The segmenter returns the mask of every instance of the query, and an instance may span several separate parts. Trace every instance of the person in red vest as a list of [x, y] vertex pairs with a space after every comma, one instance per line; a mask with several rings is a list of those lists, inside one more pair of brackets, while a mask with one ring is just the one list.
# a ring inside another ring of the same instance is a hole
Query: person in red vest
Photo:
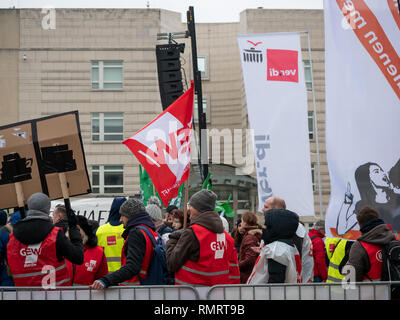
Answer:
[[327, 278], [328, 274], [327, 257], [324, 240], [325, 236], [325, 220], [318, 220], [314, 223], [313, 227], [308, 234], [312, 242], [312, 251], [314, 262], [314, 282], [325, 282]]
[[86, 217], [82, 216], [77, 216], [77, 225], [82, 237], [82, 242], [84, 246], [84, 262], [80, 265], [72, 264], [69, 260], [67, 263], [71, 281], [71, 285], [91, 285], [96, 280], [108, 274], [108, 269], [107, 260], [104, 253], [104, 248], [98, 245], [97, 244], [97, 237], [90, 226]]
[[69, 215], [69, 240], [62, 229], [54, 226], [49, 215], [51, 202], [48, 196], [42, 193], [35, 193], [30, 196], [27, 202], [29, 213], [27, 217], [14, 225], [7, 247], [7, 259], [15, 286], [31, 286], [49, 288], [68, 285], [70, 281], [66, 260], [79, 265], [83, 263], [83, 248], [81, 236], [76, 224], [76, 216], [72, 211]]
[[380, 280], [382, 268], [382, 246], [390, 242], [394, 237], [392, 232], [387, 224], [383, 220], [379, 218], [379, 213], [373, 208], [369, 206], [364, 206], [356, 215], [357, 220], [360, 227], [361, 235], [354, 243], [351, 248], [349, 254], [349, 259], [346, 265], [354, 268], [355, 276], [354, 281], [358, 282], [366, 280]]
[[193, 195], [190, 199], [188, 205], [188, 211], [190, 215], [191, 224], [188, 228], [179, 230], [170, 234], [167, 244], [166, 258], [169, 271], [175, 273], [175, 284], [180, 285], [200, 285], [209, 286], [227, 284], [240, 284], [240, 274], [238, 264], [238, 257], [233, 238], [225, 231], [221, 220], [218, 214], [214, 211], [217, 197], [215, 193], [207, 189], [203, 189]]
[[147, 212], [142, 201], [136, 198], [130, 198], [121, 205], [119, 212], [121, 216], [120, 220], [124, 225], [125, 230], [122, 235], [125, 240], [122, 250], [121, 261], [121, 268], [93, 282], [91, 288], [97, 290], [101, 290], [114, 285], [140, 285], [140, 279], [146, 279], [154, 249], [151, 241], [145, 232], [137, 227], [142, 225], [150, 231], [154, 238], [157, 238], [156, 228], [151, 218]]

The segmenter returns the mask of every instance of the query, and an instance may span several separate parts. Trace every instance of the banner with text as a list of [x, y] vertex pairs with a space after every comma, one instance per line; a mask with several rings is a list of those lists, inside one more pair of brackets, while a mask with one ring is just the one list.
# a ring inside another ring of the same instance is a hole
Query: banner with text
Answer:
[[299, 33], [283, 33], [279, 34], [261, 34], [239, 35], [238, 39], [247, 103], [248, 115], [250, 128], [254, 130], [254, 150], [258, 184], [259, 208], [261, 212], [266, 199], [274, 195], [282, 197], [286, 202], [287, 208], [303, 216], [314, 216], [314, 204], [311, 172], [310, 151], [308, 131], [307, 96], [302, 59]]
[[370, 0], [324, 0], [325, 26], [326, 100], [326, 147], [331, 186], [330, 202], [326, 214], [326, 227], [327, 235], [349, 239], [357, 239], [360, 233], [355, 214], [367, 205], [376, 209], [384, 221], [390, 224], [396, 232], [400, 232], [400, 150], [398, 138], [400, 134], [400, 47], [399, 14], [397, 0], [384, 0], [380, 1]]

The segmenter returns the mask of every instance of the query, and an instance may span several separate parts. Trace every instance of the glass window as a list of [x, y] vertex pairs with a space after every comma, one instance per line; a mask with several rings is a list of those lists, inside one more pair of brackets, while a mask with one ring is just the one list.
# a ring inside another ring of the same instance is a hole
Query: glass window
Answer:
[[119, 165], [115, 165], [111, 166], [92, 166], [92, 189], [93, 193], [108, 194], [113, 193], [111, 194], [118, 193], [123, 193], [123, 186], [124, 182], [123, 175], [123, 166]]
[[101, 90], [106, 89], [110, 89], [119, 90], [123, 88], [123, 65], [122, 61], [92, 61], [91, 68], [91, 83], [92, 89], [99, 89]]
[[123, 113], [92, 113], [92, 141], [123, 141]]
[[312, 140], [314, 139], [314, 112], [312, 111], [308, 111], [308, 125], [309, 135], [309, 139]]
[[[209, 106], [208, 99], [203, 97], [203, 113], [207, 114], [206, 115], [206, 123], [210, 123], [211, 121]], [[198, 109], [197, 100], [195, 97], [193, 113], [195, 123], [196, 122], [198, 122]]]
[[201, 79], [204, 80], [209, 80], [209, 75], [208, 60], [208, 56], [206, 55], [198, 55], [197, 62], [198, 60], [198, 69], [201, 73]]
[[305, 81], [306, 87], [308, 90], [312, 90], [312, 71], [311, 64], [309, 60], [305, 60], [304, 62], [303, 60], [304, 67]]
[[312, 184], [313, 192], [317, 191], [315, 189], [315, 163], [311, 163], [311, 170]]

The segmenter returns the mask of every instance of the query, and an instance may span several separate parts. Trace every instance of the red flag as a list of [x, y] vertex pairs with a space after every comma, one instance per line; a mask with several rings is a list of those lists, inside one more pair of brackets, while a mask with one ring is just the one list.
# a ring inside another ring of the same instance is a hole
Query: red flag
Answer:
[[192, 80], [191, 87], [157, 117], [143, 128], [124, 141], [123, 142], [132, 152], [147, 172], [160, 196], [165, 206], [168, 206], [168, 200], [177, 196], [180, 185], [188, 179], [190, 167], [190, 150], [193, 110], [194, 91]]

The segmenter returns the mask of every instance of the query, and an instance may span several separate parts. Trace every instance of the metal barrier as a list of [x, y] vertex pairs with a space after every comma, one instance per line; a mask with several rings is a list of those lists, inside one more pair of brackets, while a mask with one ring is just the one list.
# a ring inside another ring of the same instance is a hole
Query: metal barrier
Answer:
[[222, 286], [220, 285], [211, 287], [207, 294], [207, 300], [391, 300], [390, 282], [382, 282], [363, 282], [352, 284], [349, 288], [345, 288], [342, 283], [318, 283], [296, 284], [280, 284], [258, 285], [234, 285]]
[[92, 290], [87, 286], [73, 286], [69, 287], [58, 287], [55, 289], [46, 290], [36, 287], [0, 287], [0, 300], [200, 300], [198, 292], [191, 286], [116, 286], [110, 287], [104, 290]]
[[0, 287], [0, 300], [391, 300], [391, 285], [396, 284], [400, 286], [400, 282], [378, 282], [363, 282], [352, 284], [347, 288], [341, 283], [274, 284], [262, 285], [219, 285], [211, 287], [189, 286], [115, 286], [102, 290], [92, 290], [87, 286], [58, 287], [54, 289], [47, 290], [37, 287]]

